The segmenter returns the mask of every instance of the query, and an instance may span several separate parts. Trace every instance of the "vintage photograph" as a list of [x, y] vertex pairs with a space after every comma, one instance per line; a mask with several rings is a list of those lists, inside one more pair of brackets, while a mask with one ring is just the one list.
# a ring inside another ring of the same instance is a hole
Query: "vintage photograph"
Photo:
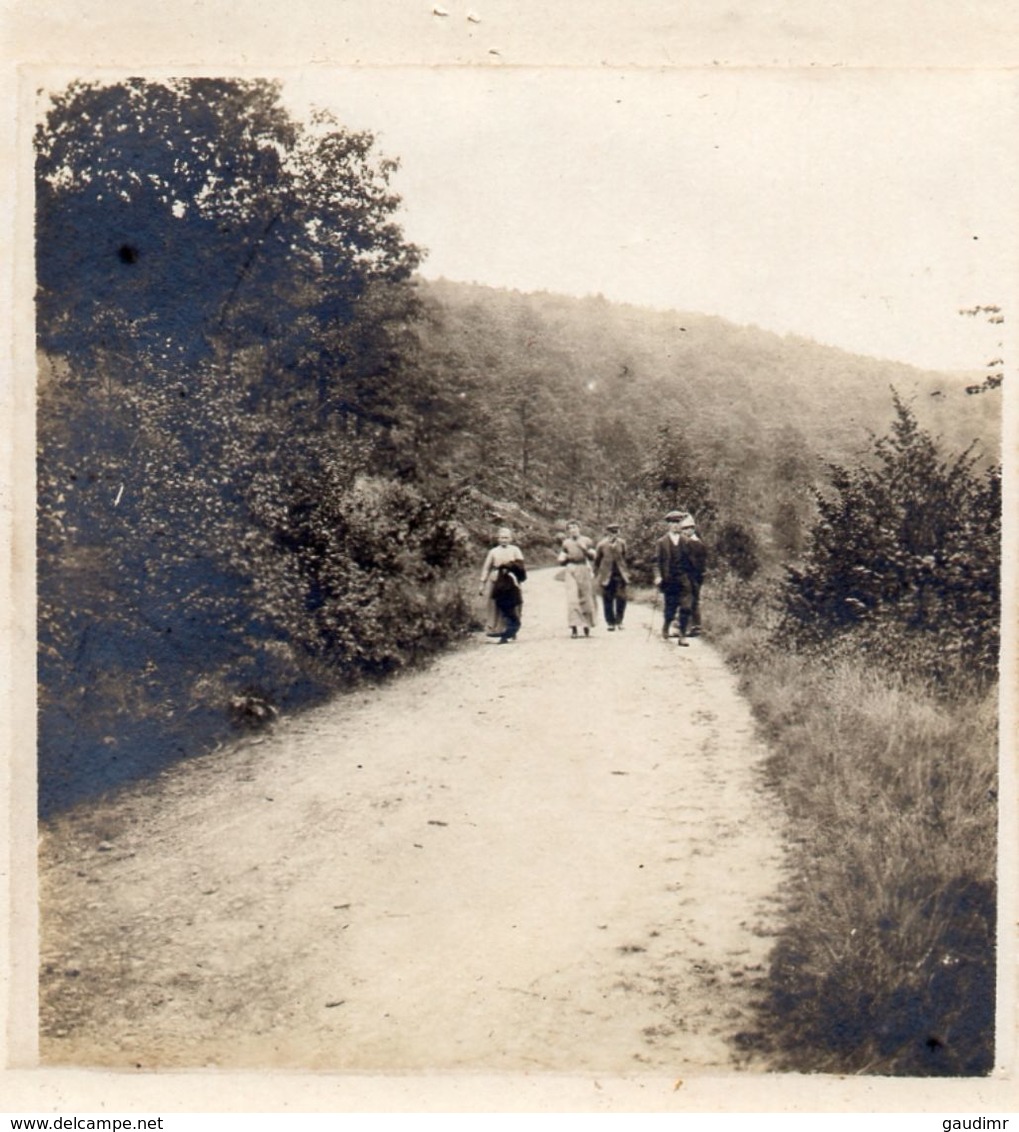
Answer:
[[748, 1077], [783, 1074], [985, 1078], [996, 1068], [1002, 414], [1015, 247], [1012, 80], [995, 71], [400, 66], [71, 76], [38, 87], [34, 121], [37, 510], [39, 1053], [43, 1066], [128, 1070], [253, 1070]]

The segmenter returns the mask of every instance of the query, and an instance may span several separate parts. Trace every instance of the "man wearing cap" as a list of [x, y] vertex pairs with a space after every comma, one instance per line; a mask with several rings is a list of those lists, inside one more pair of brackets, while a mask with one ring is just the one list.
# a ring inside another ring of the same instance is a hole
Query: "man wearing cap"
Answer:
[[609, 632], [623, 628], [623, 620], [627, 604], [627, 587], [629, 580], [626, 543], [619, 535], [620, 528], [618, 523], [609, 523], [606, 527], [606, 535], [597, 544], [593, 563], [596, 583], [601, 591], [606, 622]]
[[[670, 625], [682, 608], [686, 607], [688, 620], [692, 597], [691, 580], [686, 564], [686, 557], [680, 525], [688, 517], [685, 512], [674, 510], [666, 514], [667, 533], [656, 542], [655, 585], [662, 592], [664, 600], [664, 620], [661, 633], [664, 639], [668, 639]], [[686, 625], [681, 618], [679, 646], [687, 647], [688, 643], [685, 638]]]
[[707, 556], [706, 548], [696, 532], [696, 526], [693, 516], [688, 514], [680, 523], [680, 541], [683, 553], [683, 567], [689, 579], [690, 597], [688, 609], [684, 610], [684, 604], [681, 598], [679, 615], [681, 639], [687, 635], [695, 636], [700, 634], [700, 593], [705, 571]]

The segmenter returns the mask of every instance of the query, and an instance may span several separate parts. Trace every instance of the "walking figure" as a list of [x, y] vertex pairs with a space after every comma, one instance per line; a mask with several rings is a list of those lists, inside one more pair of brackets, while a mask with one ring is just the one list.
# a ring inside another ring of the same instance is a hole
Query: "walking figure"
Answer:
[[595, 550], [591, 539], [581, 534], [581, 527], [575, 519], [568, 523], [568, 533], [561, 546], [557, 561], [565, 570], [568, 624], [573, 638], [578, 637], [578, 629], [582, 629], [585, 637], [589, 637], [591, 628], [595, 625], [596, 611], [592, 573], [590, 563], [595, 555]]
[[678, 646], [687, 648], [686, 631], [693, 602], [692, 580], [688, 567], [683, 538], [681, 534], [681, 523], [690, 517], [684, 512], [673, 510], [666, 515], [667, 531], [656, 543], [655, 584], [663, 595], [664, 602], [662, 638], [668, 640], [670, 624], [679, 616], [680, 620]]
[[504, 527], [498, 531], [498, 544], [488, 552], [482, 568], [478, 593], [486, 599], [486, 629], [488, 637], [498, 637], [500, 645], [514, 640], [521, 626], [521, 610], [523, 602], [521, 583], [525, 581], [527, 576], [522, 553], [518, 547], [512, 543], [512, 531]]
[[594, 560], [595, 580], [602, 594], [603, 608], [608, 631], [622, 630], [627, 601], [629, 577], [626, 542], [619, 535], [620, 528], [618, 523], [611, 523], [606, 526], [607, 535], [596, 545]]
[[680, 632], [690, 636], [699, 636], [701, 629], [700, 596], [707, 560], [707, 550], [697, 534], [695, 520], [689, 513], [680, 523], [681, 544], [683, 548], [684, 566], [689, 577], [691, 590], [690, 607], [686, 624], [684, 626], [682, 604], [680, 610]]

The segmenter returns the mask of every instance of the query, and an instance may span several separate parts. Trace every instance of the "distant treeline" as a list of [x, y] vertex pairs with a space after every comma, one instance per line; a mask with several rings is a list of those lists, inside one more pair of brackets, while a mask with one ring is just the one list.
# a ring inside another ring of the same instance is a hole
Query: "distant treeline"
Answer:
[[600, 297], [577, 299], [546, 293], [528, 294], [440, 280], [423, 287], [422, 359], [450, 383], [448, 440], [443, 455], [475, 470], [492, 489], [512, 487], [514, 494], [553, 512], [589, 508], [599, 520], [624, 505], [664, 426], [692, 466], [711, 473], [713, 495], [730, 517], [758, 523], [763, 533], [772, 521], [776, 497], [818, 482], [823, 462], [853, 462], [868, 450], [870, 435], [884, 432], [893, 414], [891, 388], [909, 405], [921, 426], [940, 438], [948, 449], [962, 450], [979, 440], [986, 460], [997, 459], [1000, 406], [991, 399], [966, 397], [965, 388], [974, 375], [931, 373], [896, 363], [860, 357], [804, 340], [697, 314], [658, 311], [610, 303]]
[[893, 416], [892, 386], [914, 419], [958, 451], [979, 439], [974, 475], [997, 458], [997, 398], [965, 397], [967, 377], [930, 374], [707, 317], [419, 279], [421, 252], [403, 237], [391, 181], [395, 163], [377, 152], [373, 137], [323, 115], [299, 124], [283, 109], [278, 86], [260, 81], [193, 79], [76, 84], [55, 95], [37, 133], [40, 804], [44, 813], [207, 748], [215, 740], [360, 679], [388, 673], [444, 646], [472, 625], [458, 576], [503, 521], [510, 520], [533, 561], [543, 560], [562, 521], [576, 515], [590, 531], [612, 518], [622, 523], [637, 550], [639, 577], [663, 511], [678, 505], [695, 511], [719, 572], [746, 579], [808, 556], [834, 463], [853, 466]]

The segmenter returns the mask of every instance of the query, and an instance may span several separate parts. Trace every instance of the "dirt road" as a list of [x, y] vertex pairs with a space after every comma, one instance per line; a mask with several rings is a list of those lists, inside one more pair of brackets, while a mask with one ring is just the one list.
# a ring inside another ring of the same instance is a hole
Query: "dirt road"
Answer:
[[631, 605], [626, 631], [569, 640], [563, 592], [550, 571], [537, 571], [527, 584], [524, 629], [512, 646], [476, 640], [421, 671], [280, 723], [269, 737], [175, 767], [155, 782], [55, 820], [42, 832], [42, 1056], [49, 1063], [144, 1067], [259, 1066], [329, 1070], [453, 1070], [696, 1073], [767, 1067], [755, 1056], [751, 1003], [771, 941], [782, 862], [779, 815], [758, 781], [760, 757], [748, 711], [716, 652], [702, 639], [683, 650], [649, 632], [649, 609]]

